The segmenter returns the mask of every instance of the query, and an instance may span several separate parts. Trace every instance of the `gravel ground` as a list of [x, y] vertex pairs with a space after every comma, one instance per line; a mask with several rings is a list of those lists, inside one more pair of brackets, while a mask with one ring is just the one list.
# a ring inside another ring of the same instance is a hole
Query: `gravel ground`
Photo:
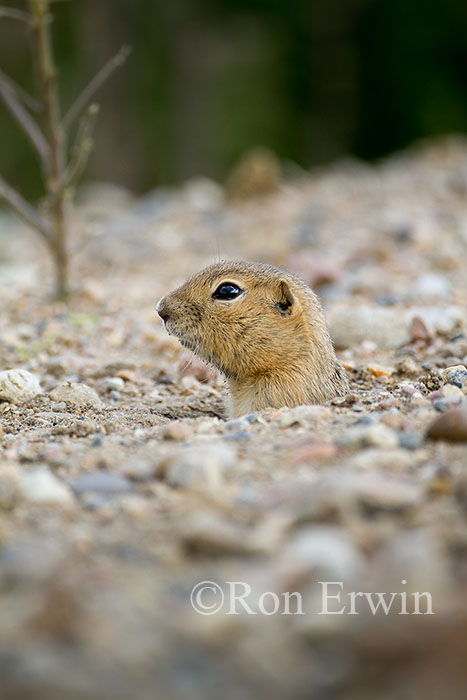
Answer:
[[[467, 142], [453, 138], [423, 145], [373, 166], [351, 161], [310, 173], [300, 173], [260, 196], [243, 181], [241, 197], [228, 198], [216, 183], [196, 179], [177, 191], [157, 190], [138, 200], [115, 186], [89, 185], [74, 215], [76, 241], [88, 243], [74, 255], [74, 297], [68, 306], [50, 302], [50, 267], [39, 241], [4, 213], [0, 223], [0, 698], [57, 700], [156, 699], [259, 699], [432, 700], [465, 698], [467, 641]], [[269, 410], [230, 421], [224, 419], [224, 382], [217, 373], [189, 355], [163, 329], [153, 309], [158, 298], [219, 257], [258, 260], [281, 265], [305, 278], [321, 296], [340, 357], [350, 376], [351, 394], [328, 405]], [[380, 592], [391, 608], [373, 610]]]

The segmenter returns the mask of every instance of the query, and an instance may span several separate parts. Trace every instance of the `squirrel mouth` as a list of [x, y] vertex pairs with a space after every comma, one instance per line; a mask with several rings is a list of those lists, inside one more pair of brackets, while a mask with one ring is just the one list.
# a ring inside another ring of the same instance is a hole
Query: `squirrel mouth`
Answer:
[[182, 346], [196, 354], [199, 353], [200, 346], [199, 341], [195, 338], [185, 335], [171, 323], [171, 319], [163, 321], [164, 328], [170, 336], [177, 338]]
[[194, 340], [186, 337], [181, 337], [177, 335], [176, 337], [177, 337], [181, 345], [187, 349], [193, 352], [197, 351], [198, 345]]

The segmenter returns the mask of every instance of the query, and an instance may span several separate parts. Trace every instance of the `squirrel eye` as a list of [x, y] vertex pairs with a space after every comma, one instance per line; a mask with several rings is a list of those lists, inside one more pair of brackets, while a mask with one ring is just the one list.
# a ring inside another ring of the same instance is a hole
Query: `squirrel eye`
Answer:
[[239, 296], [243, 291], [236, 285], [232, 283], [221, 283], [217, 288], [212, 295], [212, 298], [218, 300], [231, 300]]

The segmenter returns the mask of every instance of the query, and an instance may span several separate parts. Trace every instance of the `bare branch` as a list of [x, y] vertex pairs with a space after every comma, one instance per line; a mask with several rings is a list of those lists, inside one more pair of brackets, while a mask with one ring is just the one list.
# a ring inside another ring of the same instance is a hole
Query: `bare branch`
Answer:
[[131, 51], [131, 46], [123, 45], [117, 54], [108, 61], [88, 84], [67, 112], [63, 120], [63, 128], [66, 130], [83, 111], [98, 90], [117, 68], [123, 65]]
[[51, 237], [50, 230], [47, 221], [37, 214], [35, 210], [23, 198], [19, 193], [15, 190], [0, 176], [0, 202], [8, 205], [17, 215], [25, 223], [37, 231], [50, 243]]
[[4, 72], [0, 70], [0, 85], [2, 85], [7, 89], [8, 89], [15, 94], [18, 100], [20, 100], [30, 109], [36, 112], [40, 112], [40, 105], [39, 101], [34, 98], [30, 95], [20, 86], [16, 83], [8, 76]]
[[29, 0], [30, 9], [34, 17], [32, 28], [36, 54], [39, 92], [42, 108], [42, 117], [44, 134], [48, 145], [48, 158], [44, 163], [47, 180], [47, 186], [49, 190], [58, 186], [64, 167], [64, 142], [60, 119], [60, 109], [58, 97], [57, 73], [54, 65], [50, 29], [49, 0]]
[[49, 148], [45, 139], [40, 129], [36, 123], [31, 117], [19, 100], [15, 93], [5, 81], [0, 80], [0, 96], [11, 113], [17, 122], [22, 128], [37, 151], [43, 164], [47, 158], [49, 153]]
[[74, 149], [74, 154], [73, 158], [64, 174], [63, 180], [59, 186], [62, 191], [74, 186], [84, 170], [88, 161], [91, 150], [93, 145], [92, 134], [99, 109], [98, 104], [91, 104], [81, 122]]
[[7, 18], [25, 22], [26, 23], [30, 24], [32, 20], [32, 16], [28, 13], [21, 10], [15, 8], [5, 7], [0, 7], [0, 18]]

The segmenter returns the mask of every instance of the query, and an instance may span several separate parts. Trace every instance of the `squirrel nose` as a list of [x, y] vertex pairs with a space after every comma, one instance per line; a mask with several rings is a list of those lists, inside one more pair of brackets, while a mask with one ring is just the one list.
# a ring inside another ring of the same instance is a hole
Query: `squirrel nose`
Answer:
[[156, 306], [156, 310], [158, 314], [162, 319], [165, 323], [167, 321], [170, 316], [165, 306], [165, 301], [163, 297], [158, 303]]

